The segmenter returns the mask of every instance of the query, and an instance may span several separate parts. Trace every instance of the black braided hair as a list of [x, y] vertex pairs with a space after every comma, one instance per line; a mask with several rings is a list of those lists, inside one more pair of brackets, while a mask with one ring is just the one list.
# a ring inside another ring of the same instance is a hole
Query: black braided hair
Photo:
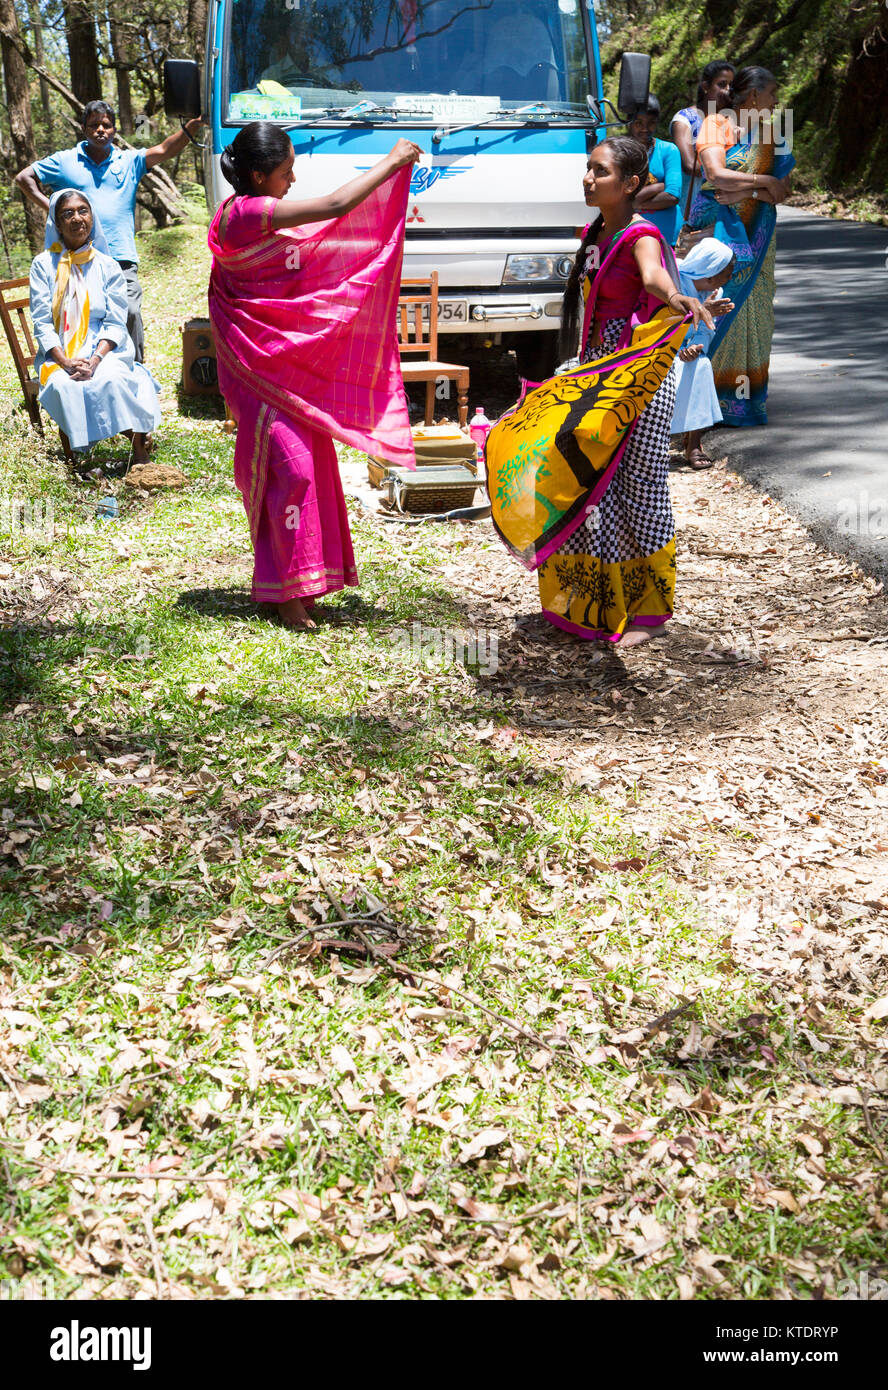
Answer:
[[250, 195], [255, 191], [250, 177], [251, 172], [269, 173], [282, 163], [292, 148], [291, 140], [282, 128], [270, 122], [252, 122], [241, 128], [231, 143], [222, 153], [220, 163], [222, 173], [238, 195]]

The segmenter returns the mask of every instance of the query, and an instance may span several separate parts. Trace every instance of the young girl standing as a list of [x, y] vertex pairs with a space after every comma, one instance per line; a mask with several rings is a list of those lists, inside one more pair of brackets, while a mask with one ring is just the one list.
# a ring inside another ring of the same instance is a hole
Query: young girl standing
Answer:
[[670, 135], [680, 152], [682, 167], [681, 215], [685, 222], [701, 185], [703, 176], [696, 151], [697, 141], [703, 122], [710, 110], [721, 111], [729, 104], [731, 83], [734, 75], [734, 68], [727, 60], [717, 59], [707, 64], [700, 75], [695, 102], [677, 112], [670, 123]]
[[[671, 431], [674, 436], [684, 436], [683, 447], [686, 461], [696, 470], [710, 468], [713, 461], [702, 449], [702, 432], [723, 421], [723, 417], [715, 387], [711, 360], [707, 354], [714, 335], [702, 322], [693, 334], [686, 337], [676, 359], [676, 398]], [[733, 301], [721, 297], [721, 291], [733, 275], [734, 257], [731, 248], [713, 237], [702, 239], [678, 264], [681, 286], [686, 294], [707, 294], [706, 304], [714, 318], [724, 317], [734, 309]]]

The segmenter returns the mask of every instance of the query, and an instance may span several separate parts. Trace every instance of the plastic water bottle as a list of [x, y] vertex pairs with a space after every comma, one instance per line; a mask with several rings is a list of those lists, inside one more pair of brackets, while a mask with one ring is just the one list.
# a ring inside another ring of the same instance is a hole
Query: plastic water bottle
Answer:
[[115, 518], [119, 515], [119, 507], [117, 499], [112, 495], [101, 497], [95, 509], [95, 515], [98, 520], [107, 520]]
[[492, 427], [492, 423], [485, 414], [483, 406], [479, 406], [469, 423], [469, 433], [476, 446], [476, 455], [479, 465], [484, 462], [486, 442], [489, 433]]

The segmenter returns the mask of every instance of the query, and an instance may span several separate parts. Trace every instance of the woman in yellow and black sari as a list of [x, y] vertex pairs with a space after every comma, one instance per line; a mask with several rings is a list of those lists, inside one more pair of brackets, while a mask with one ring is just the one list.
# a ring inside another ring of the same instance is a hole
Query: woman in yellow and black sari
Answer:
[[[566, 290], [562, 314], [562, 352], [571, 356], [580, 345], [580, 363], [540, 386], [494, 427], [486, 446], [493, 524], [510, 550], [529, 568], [537, 569], [543, 617], [555, 626], [583, 638], [635, 646], [672, 616], [675, 580], [674, 525], [668, 489], [669, 441], [675, 393], [672, 365], [689, 319], [713, 327], [708, 309], [680, 290], [673, 253], [657, 228], [634, 213], [633, 196], [647, 175], [647, 153], [639, 141], [615, 136], [593, 149], [584, 181], [585, 199], [600, 212], [584, 235]], [[581, 289], [584, 303], [582, 330], [578, 334]]]

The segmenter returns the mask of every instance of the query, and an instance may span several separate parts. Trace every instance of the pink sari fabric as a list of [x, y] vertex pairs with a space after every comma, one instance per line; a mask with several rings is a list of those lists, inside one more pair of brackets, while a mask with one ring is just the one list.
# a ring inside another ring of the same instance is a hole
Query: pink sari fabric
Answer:
[[[414, 455], [397, 345], [396, 311], [410, 170], [401, 170], [351, 212], [338, 220], [276, 231], [269, 225], [275, 199], [236, 197], [219, 210], [210, 228], [209, 243], [214, 259], [209, 291], [210, 314], [215, 334], [220, 388], [238, 424], [234, 474], [247, 510], [255, 552], [253, 599], [272, 603], [320, 595], [358, 582], [332, 436], [358, 449], [413, 467]], [[218, 228], [228, 209], [224, 237]]]
[[659, 243], [662, 268], [667, 270], [676, 287], [680, 289], [677, 266], [674, 254], [659, 229], [650, 222], [642, 221], [629, 225], [599, 251], [604, 253], [599, 269], [584, 281], [585, 308], [581, 342], [581, 353], [585, 349], [594, 321], [603, 324], [618, 318], [627, 320], [619, 344], [621, 348], [629, 344], [633, 328], [649, 321], [661, 306], [661, 300], [645, 291], [633, 252], [634, 245], [644, 237], [652, 237]]
[[254, 398], [242, 403], [235, 454], [235, 480], [241, 492], [250, 522], [254, 551], [252, 598], [259, 603], [283, 603], [296, 596], [305, 601], [359, 583], [335, 449], [330, 435], [293, 418]]

